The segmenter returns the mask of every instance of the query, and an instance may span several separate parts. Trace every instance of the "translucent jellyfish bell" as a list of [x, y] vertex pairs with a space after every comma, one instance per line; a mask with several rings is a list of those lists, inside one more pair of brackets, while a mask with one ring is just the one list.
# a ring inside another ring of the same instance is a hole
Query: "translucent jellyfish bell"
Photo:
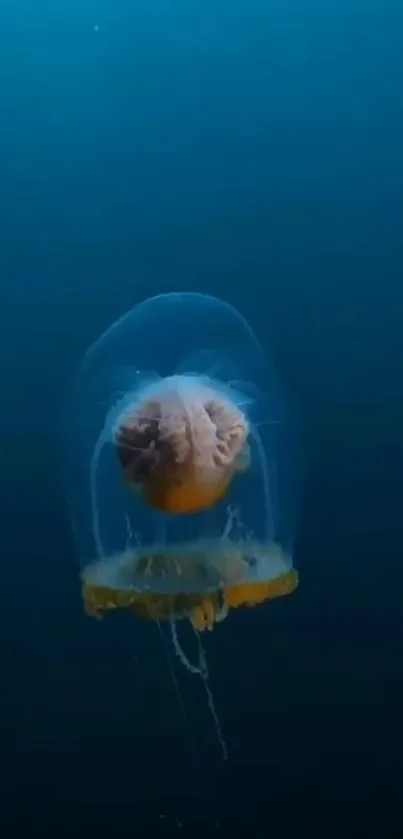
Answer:
[[87, 613], [100, 617], [108, 609], [127, 608], [142, 616], [156, 620], [189, 617], [196, 630], [211, 628], [233, 608], [253, 605], [295, 590], [298, 577], [292, 566], [293, 523], [294, 456], [283, 396], [266, 355], [247, 322], [229, 305], [208, 295], [173, 293], [146, 300], [114, 324], [87, 352], [70, 398], [67, 422], [68, 454], [68, 493], [73, 526], [81, 558], [83, 595]]

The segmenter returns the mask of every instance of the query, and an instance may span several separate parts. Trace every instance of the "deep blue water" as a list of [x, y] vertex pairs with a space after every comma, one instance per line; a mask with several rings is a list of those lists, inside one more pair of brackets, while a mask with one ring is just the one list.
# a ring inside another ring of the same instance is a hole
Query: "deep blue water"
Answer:
[[[0, 377], [3, 395], [0, 416], [2, 603], [0, 614], [2, 825], [4, 835], [59, 836], [81, 830], [90, 835], [243, 835], [287, 837], [307, 831], [313, 836], [389, 836], [401, 833], [403, 663], [402, 659], [403, 453], [403, 213], [402, 6], [391, 0], [252, 2], [161, 0], [5, 0], [0, 11]], [[60, 414], [68, 382], [87, 346], [117, 317], [148, 295], [170, 290], [194, 290], [214, 293], [239, 307], [267, 346], [302, 419], [305, 469], [295, 558], [302, 580], [294, 596], [230, 618], [206, 640], [213, 691], [229, 751], [229, 762], [223, 764], [200, 684], [177, 669], [189, 719], [182, 721], [156, 627], [122, 616], [99, 623], [83, 616], [76, 560], [64, 500]]]

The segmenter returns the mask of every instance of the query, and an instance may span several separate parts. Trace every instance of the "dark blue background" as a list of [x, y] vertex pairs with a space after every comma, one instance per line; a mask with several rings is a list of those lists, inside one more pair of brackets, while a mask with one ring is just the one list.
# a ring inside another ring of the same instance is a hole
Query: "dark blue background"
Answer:
[[[234, 2], [227, 0], [4, 0], [0, 13], [0, 200], [1, 561], [0, 658], [1, 817], [4, 835], [126, 835], [223, 834], [287, 837], [307, 831], [316, 836], [388, 836], [401, 832], [402, 744], [403, 355], [402, 206], [403, 180], [403, 9], [393, 0]], [[231, 757], [223, 766], [201, 687], [178, 670], [190, 722], [182, 723], [156, 628], [124, 616], [98, 624], [83, 617], [76, 564], [64, 506], [60, 446], [60, 410], [66, 384], [86, 347], [111, 321], [147, 295], [173, 289], [213, 292], [238, 306], [268, 346], [303, 419], [307, 463], [296, 557], [302, 584], [294, 597], [229, 619], [207, 642], [214, 695]]]

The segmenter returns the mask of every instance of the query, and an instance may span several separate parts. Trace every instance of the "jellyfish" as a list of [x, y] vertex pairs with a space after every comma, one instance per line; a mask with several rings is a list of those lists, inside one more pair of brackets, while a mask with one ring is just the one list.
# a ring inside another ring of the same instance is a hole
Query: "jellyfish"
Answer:
[[[177, 622], [188, 620], [199, 641], [202, 632], [214, 629], [236, 609], [254, 607], [295, 591], [299, 577], [293, 565], [295, 510], [295, 462], [292, 429], [284, 395], [269, 356], [242, 315], [224, 301], [199, 293], [168, 293], [145, 300], [111, 326], [86, 353], [68, 399], [66, 428], [67, 450], [67, 493], [73, 531], [80, 556], [83, 603], [87, 615], [99, 618], [112, 610], [125, 609], [146, 620], [170, 623], [175, 650], [188, 669], [193, 670], [178, 641]], [[197, 672], [208, 673], [203, 648], [200, 644]]]

